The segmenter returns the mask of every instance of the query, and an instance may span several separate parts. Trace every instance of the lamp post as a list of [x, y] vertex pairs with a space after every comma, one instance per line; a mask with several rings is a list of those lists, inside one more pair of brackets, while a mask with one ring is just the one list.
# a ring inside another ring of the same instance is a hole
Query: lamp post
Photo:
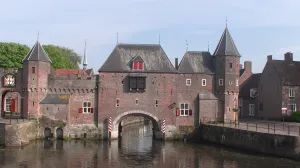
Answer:
[[282, 107], [281, 111], [282, 109], [283, 122], [283, 131], [284, 129], [284, 121], [285, 115], [287, 108], [286, 107]]

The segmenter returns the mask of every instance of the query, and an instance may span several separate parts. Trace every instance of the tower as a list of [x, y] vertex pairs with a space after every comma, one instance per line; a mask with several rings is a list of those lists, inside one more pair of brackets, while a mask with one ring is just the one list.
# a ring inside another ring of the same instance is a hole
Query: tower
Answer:
[[218, 115], [221, 120], [237, 120], [238, 112], [238, 105], [239, 83], [238, 81], [239, 77], [239, 72], [240, 58], [241, 56], [238, 51], [231, 36], [227, 27], [227, 25], [213, 55], [215, 57], [214, 61], [215, 67], [215, 92], [220, 101], [220, 106], [219, 115]]
[[83, 66], [83, 70], [86, 70], [87, 68], [87, 55], [86, 46], [86, 42], [85, 40], [85, 44], [84, 55]]
[[29, 115], [34, 115], [35, 117], [39, 117], [40, 115], [40, 108], [39, 104], [41, 100], [43, 100], [47, 93], [48, 81], [48, 76], [50, 73], [51, 60], [50, 59], [40, 43], [38, 39], [35, 44], [24, 59], [23, 60], [23, 90], [25, 91], [23, 99], [23, 110], [25, 114], [24, 118], [25, 117], [29, 117]]

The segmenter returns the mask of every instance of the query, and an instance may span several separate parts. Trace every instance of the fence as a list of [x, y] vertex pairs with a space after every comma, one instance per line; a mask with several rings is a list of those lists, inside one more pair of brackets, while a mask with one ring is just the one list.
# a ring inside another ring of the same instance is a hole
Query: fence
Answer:
[[273, 134], [287, 135], [296, 136], [300, 136], [300, 125], [294, 124], [289, 124], [285, 122], [278, 123], [267, 121], [245, 121], [231, 120], [217, 121], [217, 120], [206, 117], [200, 119], [201, 124], [215, 125], [218, 126], [233, 128], [237, 129], [253, 131], [258, 132]]

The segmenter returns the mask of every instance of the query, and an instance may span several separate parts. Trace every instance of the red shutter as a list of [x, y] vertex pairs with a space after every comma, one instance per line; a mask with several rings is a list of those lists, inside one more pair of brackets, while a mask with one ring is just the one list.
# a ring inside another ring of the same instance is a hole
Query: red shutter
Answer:
[[83, 108], [79, 108], [79, 113], [82, 113], [83, 112]]
[[139, 62], [139, 70], [143, 70], [144, 69], [143, 66], [144, 65], [143, 62]]
[[133, 70], [137, 70], [138, 68], [138, 62], [133, 62]]
[[11, 110], [11, 112], [15, 112], [15, 99], [12, 99]]
[[180, 109], [177, 109], [176, 112], [176, 116], [180, 116]]
[[91, 113], [93, 113], [93, 108], [91, 108]]
[[192, 116], [192, 110], [190, 108], [189, 112], [189, 116]]

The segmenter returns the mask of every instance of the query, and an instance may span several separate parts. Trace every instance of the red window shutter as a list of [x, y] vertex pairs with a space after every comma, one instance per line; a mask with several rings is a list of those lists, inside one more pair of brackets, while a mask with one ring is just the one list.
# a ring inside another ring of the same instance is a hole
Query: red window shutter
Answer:
[[11, 110], [11, 112], [15, 112], [15, 99], [12, 99]]
[[138, 68], [138, 62], [133, 62], [133, 70], [137, 70]]
[[93, 113], [93, 109], [95, 108], [91, 108], [91, 113]]
[[35, 67], [32, 67], [32, 72], [34, 75], [35, 71]]
[[143, 66], [144, 65], [143, 62], [139, 62], [139, 70], [143, 70], [144, 69]]
[[82, 113], [83, 112], [83, 108], [79, 108], [79, 113]]
[[180, 116], [180, 109], [177, 109], [176, 112], [176, 116]]
[[192, 110], [190, 108], [189, 112], [189, 116], [192, 116]]

